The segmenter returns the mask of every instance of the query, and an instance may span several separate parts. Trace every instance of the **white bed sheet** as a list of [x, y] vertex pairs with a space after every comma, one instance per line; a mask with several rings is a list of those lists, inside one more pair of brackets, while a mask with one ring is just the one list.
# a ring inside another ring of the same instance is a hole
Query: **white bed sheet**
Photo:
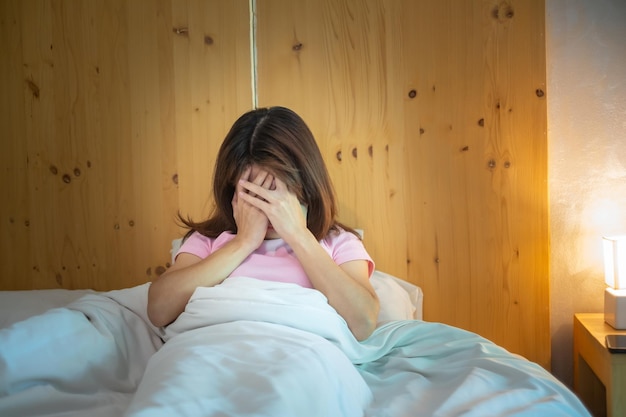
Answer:
[[392, 320], [382, 324], [369, 339], [359, 344], [352, 336], [342, 318], [328, 305], [322, 293], [288, 284], [266, 282], [240, 277], [227, 280], [218, 287], [198, 289], [181, 317], [164, 331], [150, 325], [145, 315], [147, 285], [101, 294], [87, 294], [65, 308], [53, 309], [0, 330], [0, 416], [21, 416], [201, 416], [244, 415], [254, 416], [389, 416], [589, 416], [579, 400], [550, 374], [537, 365], [508, 352], [478, 335], [445, 325], [414, 320]]

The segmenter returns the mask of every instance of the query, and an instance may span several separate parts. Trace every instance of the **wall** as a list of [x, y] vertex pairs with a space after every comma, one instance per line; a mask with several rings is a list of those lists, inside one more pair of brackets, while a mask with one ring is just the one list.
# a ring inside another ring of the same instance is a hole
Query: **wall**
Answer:
[[474, 331], [549, 368], [550, 364], [547, 163], [544, 1], [468, 0], [260, 0], [251, 2], [256, 8], [255, 30], [250, 34], [248, 0], [18, 1], [1, 1], [0, 43], [10, 58], [0, 63], [0, 80], [10, 93], [0, 99], [0, 120], [6, 128], [7, 153], [2, 155], [4, 206], [1, 213], [7, 232], [2, 238], [0, 288], [114, 288], [148, 281], [167, 267], [169, 240], [182, 232], [173, 222], [177, 210], [197, 217], [207, 213], [208, 183], [216, 150], [230, 123], [257, 98], [259, 105], [285, 104], [302, 114], [315, 133], [338, 191], [341, 220], [366, 230], [365, 244], [381, 269], [420, 285], [425, 292], [424, 317]]
[[626, 2], [619, 0], [546, 0], [548, 106], [549, 168], [551, 254], [551, 286], [552, 372], [565, 382], [571, 385], [573, 376], [572, 327], [573, 314], [577, 312], [602, 312], [604, 287], [601, 236], [626, 233], [626, 153], [626, 14]]

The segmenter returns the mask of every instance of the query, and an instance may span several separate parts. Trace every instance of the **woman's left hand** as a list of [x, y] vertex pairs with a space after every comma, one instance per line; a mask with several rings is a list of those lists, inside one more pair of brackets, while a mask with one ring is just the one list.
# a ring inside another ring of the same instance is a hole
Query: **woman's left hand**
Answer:
[[239, 184], [246, 192], [239, 192], [239, 198], [258, 208], [267, 216], [271, 225], [277, 234], [288, 243], [291, 238], [295, 238], [307, 230], [306, 213], [306, 207], [300, 203], [295, 194], [289, 190], [284, 182], [275, 177], [274, 182], [275, 186], [268, 189], [257, 185], [252, 182], [242, 179]]
[[368, 263], [364, 260], [354, 260], [338, 265], [326, 251], [311, 232], [307, 229], [306, 212], [294, 193], [289, 190], [284, 182], [274, 178], [274, 186], [262, 187], [242, 178], [239, 183], [239, 198], [262, 211], [267, 217], [277, 235], [283, 239], [292, 249], [314, 287], [326, 296], [330, 305], [343, 317], [357, 340], [363, 340], [371, 334], [376, 326], [379, 309], [379, 302], [375, 291], [369, 282]]

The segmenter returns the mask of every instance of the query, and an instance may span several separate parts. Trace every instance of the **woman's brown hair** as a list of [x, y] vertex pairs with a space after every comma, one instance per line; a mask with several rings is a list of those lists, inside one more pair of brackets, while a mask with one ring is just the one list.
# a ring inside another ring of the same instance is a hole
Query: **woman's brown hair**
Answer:
[[302, 118], [291, 110], [283, 107], [270, 107], [249, 111], [238, 118], [226, 136], [218, 152], [213, 179], [213, 193], [215, 206], [211, 215], [206, 221], [196, 222], [178, 215], [180, 219], [190, 230], [189, 234], [194, 231], [213, 238], [225, 231], [237, 233], [237, 227], [233, 215], [232, 200], [235, 190], [235, 186], [247, 167], [255, 164], [270, 172], [285, 183], [290, 191], [294, 192], [300, 201], [308, 207], [307, 227], [319, 241], [332, 230], [336, 230], [340, 227], [356, 234], [352, 229], [343, 225], [336, 221], [337, 210], [334, 191], [325, 163], [312, 133]]

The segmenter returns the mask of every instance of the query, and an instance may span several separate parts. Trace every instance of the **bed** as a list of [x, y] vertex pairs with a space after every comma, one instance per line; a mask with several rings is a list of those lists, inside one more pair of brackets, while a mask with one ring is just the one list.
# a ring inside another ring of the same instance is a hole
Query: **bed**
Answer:
[[577, 397], [543, 368], [475, 334], [451, 326], [422, 320], [422, 291], [417, 287], [382, 271], [375, 271], [371, 280], [382, 303], [377, 329], [366, 341], [357, 342], [347, 328], [345, 321], [329, 306], [321, 292], [288, 284], [232, 276], [217, 287], [196, 289], [184, 313], [166, 329], [153, 327], [145, 314], [149, 284], [107, 292], [83, 290], [0, 291], [0, 416], [132, 417], [213, 416], [390, 417], [411, 416], [589, 416]]

